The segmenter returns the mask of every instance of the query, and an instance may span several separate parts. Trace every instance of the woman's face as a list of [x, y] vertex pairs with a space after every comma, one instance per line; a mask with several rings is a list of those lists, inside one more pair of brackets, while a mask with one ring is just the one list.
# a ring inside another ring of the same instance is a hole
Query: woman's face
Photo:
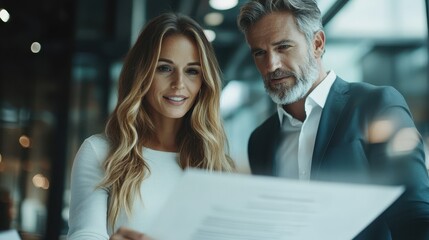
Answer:
[[151, 107], [153, 116], [155, 120], [165, 118], [175, 119], [182, 118], [191, 108], [198, 94], [202, 84], [202, 73], [198, 50], [196, 44], [190, 38], [183, 35], [170, 35], [163, 40], [161, 47], [161, 51], [152, 84], [146, 96], [146, 99]]

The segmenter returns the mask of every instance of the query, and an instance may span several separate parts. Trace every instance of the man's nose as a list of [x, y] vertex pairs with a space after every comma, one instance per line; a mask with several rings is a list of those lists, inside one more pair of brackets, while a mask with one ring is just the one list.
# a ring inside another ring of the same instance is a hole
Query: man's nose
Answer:
[[273, 72], [277, 69], [281, 68], [281, 60], [279, 55], [275, 53], [269, 53], [268, 55], [267, 53], [266, 68], [268, 72]]

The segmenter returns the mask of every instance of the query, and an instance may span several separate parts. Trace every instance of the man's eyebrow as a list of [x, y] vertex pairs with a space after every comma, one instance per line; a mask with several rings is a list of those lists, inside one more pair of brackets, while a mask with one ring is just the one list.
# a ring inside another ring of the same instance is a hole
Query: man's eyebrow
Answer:
[[[287, 40], [281, 40], [270, 44], [273, 46], [276, 46], [281, 45], [294, 43], [294, 41], [286, 39]], [[264, 50], [260, 48], [251, 48], [251, 52], [252, 54], [259, 51]]]
[[275, 42], [270, 45], [275, 46], [286, 44], [290, 44], [294, 42], [291, 40], [285, 39], [287, 40], [282, 40]]

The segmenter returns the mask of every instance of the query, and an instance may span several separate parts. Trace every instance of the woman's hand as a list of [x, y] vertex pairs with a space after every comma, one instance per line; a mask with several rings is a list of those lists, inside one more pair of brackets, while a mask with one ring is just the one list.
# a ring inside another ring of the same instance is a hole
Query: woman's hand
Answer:
[[110, 240], [154, 240], [146, 236], [142, 233], [124, 227], [120, 227], [110, 238]]

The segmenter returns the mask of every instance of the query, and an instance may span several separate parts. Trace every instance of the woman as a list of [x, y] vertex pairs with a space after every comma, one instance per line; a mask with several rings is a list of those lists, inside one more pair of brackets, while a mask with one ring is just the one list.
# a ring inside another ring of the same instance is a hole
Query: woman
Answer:
[[127, 55], [120, 76], [118, 102], [106, 125], [105, 135], [94, 135], [84, 141], [76, 156], [73, 167], [71, 181], [71, 202], [68, 239], [75, 239], [121, 239], [128, 234], [139, 236], [139, 232], [144, 232], [158, 213], [184, 168], [191, 167], [202, 168], [211, 171], [234, 171], [234, 164], [226, 152], [226, 136], [223, 129], [219, 109], [221, 83], [219, 67], [212, 47], [200, 26], [188, 17], [165, 12], [148, 23]]

